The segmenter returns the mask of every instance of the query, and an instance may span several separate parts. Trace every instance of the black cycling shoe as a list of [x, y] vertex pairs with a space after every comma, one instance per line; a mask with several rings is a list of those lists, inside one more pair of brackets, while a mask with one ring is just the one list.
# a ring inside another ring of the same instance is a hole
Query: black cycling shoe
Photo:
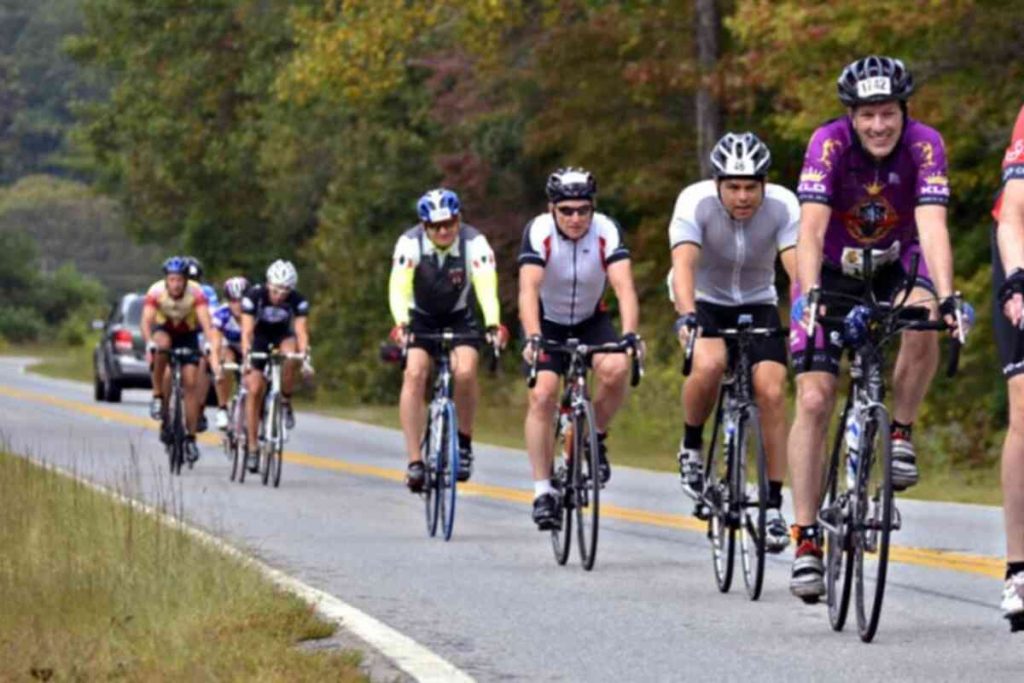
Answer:
[[185, 460], [191, 464], [199, 460], [199, 450], [195, 440], [194, 436], [189, 436], [185, 438], [184, 447], [184, 452]]
[[611, 469], [609, 460], [607, 454], [607, 449], [603, 440], [598, 440], [598, 470], [601, 484], [604, 485], [610, 480], [611, 474]]
[[159, 439], [165, 445], [169, 445], [173, 442], [173, 437], [169, 425], [165, 423], [161, 423]]
[[290, 401], [283, 402], [285, 425], [288, 430], [293, 430], [295, 426], [295, 418], [293, 408]]
[[204, 411], [201, 411], [199, 417], [196, 430], [198, 434], [199, 433], [206, 432], [208, 428], [208, 422]]
[[252, 453], [247, 451], [245, 454], [246, 467], [250, 473], [258, 473], [259, 469], [259, 458], [258, 453]]
[[471, 477], [473, 469], [473, 455], [470, 449], [459, 448], [459, 466], [457, 478], [458, 482], [463, 482], [468, 481]]
[[421, 493], [425, 487], [426, 479], [426, 470], [423, 461], [415, 461], [408, 464], [406, 476], [406, 485], [412, 493]]
[[534, 522], [540, 531], [557, 530], [561, 530], [561, 511], [559, 501], [555, 494], [551, 493], [545, 493], [534, 499], [532, 516]]

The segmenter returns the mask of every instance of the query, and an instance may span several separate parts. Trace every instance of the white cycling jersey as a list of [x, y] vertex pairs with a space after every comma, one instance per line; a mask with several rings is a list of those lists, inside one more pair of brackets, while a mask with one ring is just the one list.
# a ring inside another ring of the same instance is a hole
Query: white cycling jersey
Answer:
[[[779, 185], [766, 183], [764, 202], [751, 218], [740, 222], [731, 218], [719, 198], [716, 180], [707, 180], [687, 186], [678, 197], [669, 228], [671, 249], [689, 242], [702, 248], [696, 276], [696, 300], [726, 306], [757, 304], [777, 304], [778, 298], [775, 284], [775, 260], [778, 253], [795, 246], [798, 232], [800, 209], [796, 196], [789, 190]], [[670, 299], [673, 295], [670, 271], [668, 280]]]
[[535, 217], [526, 227], [518, 260], [520, 265], [535, 264], [546, 268], [540, 292], [542, 314], [545, 319], [561, 325], [575, 325], [591, 317], [597, 312], [607, 284], [606, 271], [608, 264], [631, 257], [623, 241], [621, 229], [613, 219], [602, 213], [594, 213], [590, 227], [586, 233], [577, 240], [571, 240], [558, 230], [553, 216], [548, 212]]

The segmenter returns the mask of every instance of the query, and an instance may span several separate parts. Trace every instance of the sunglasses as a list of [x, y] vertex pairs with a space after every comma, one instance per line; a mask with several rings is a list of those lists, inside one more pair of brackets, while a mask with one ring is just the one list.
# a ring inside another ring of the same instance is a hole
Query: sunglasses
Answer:
[[452, 220], [453, 221], [448, 221], [436, 223], [424, 223], [424, 226], [427, 231], [435, 232], [443, 229], [450, 230], [454, 230], [456, 227], [456, 221]]
[[277, 295], [284, 295], [288, 294], [291, 290], [289, 288], [272, 285], [268, 286], [270, 293]]
[[588, 204], [589, 205], [584, 205], [575, 207], [567, 206], [557, 206], [556, 209], [561, 216], [570, 217], [576, 215], [583, 217], [589, 216], [593, 211], [593, 206]]

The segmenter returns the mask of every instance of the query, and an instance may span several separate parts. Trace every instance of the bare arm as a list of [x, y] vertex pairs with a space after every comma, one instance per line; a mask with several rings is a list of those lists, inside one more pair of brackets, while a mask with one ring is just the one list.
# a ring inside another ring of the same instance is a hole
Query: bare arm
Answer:
[[813, 202], [808, 202], [801, 205], [799, 233], [795, 256], [797, 280], [800, 286], [801, 292], [805, 294], [819, 284], [819, 280], [823, 257], [824, 239], [831, 213], [831, 207], [827, 205]]
[[636, 333], [639, 322], [639, 305], [632, 274], [630, 261], [628, 258], [613, 262], [607, 269], [607, 277], [618, 299], [622, 330], [622, 334]]
[[308, 321], [306, 316], [294, 318], [294, 329], [297, 341], [297, 351], [300, 353], [306, 353], [309, 347]]
[[783, 250], [779, 255], [783, 268], [791, 282], [797, 282], [797, 251], [795, 247]]
[[918, 235], [925, 262], [940, 301], [953, 294], [953, 260], [947, 224], [947, 207], [940, 205], [922, 205], [915, 208], [915, 217], [918, 227]]
[[[204, 304], [196, 307], [196, 314], [201, 330], [211, 345], [216, 337], [216, 331], [212, 324], [208, 306]], [[209, 364], [211, 369], [215, 375], [219, 374], [220, 364], [219, 356], [214, 346], [214, 352], [209, 355]]]
[[530, 263], [521, 265], [519, 273], [519, 292], [518, 301], [520, 322], [523, 328], [524, 334], [528, 337], [541, 334], [540, 321], [540, 288], [544, 278], [544, 267]]
[[[1007, 182], [1004, 191], [996, 237], [1004, 271], [1007, 275], [1017, 268], [1024, 268], [1024, 179], [1012, 179]], [[1024, 312], [1024, 301], [1020, 295], [1014, 295], [1004, 306], [1004, 313], [1014, 326], [1019, 326]]]
[[148, 346], [151, 340], [152, 332], [152, 326], [155, 319], [156, 311], [155, 307], [147, 303], [144, 305], [141, 322], [141, 331], [143, 339], [145, 345]]
[[688, 242], [677, 245], [671, 252], [673, 274], [672, 285], [676, 311], [681, 315], [696, 312], [695, 293], [695, 283], [696, 269], [700, 256], [700, 246]]
[[241, 318], [241, 339], [240, 343], [243, 359], [251, 350], [253, 341], [255, 322], [254, 316], [247, 314], [243, 314]]

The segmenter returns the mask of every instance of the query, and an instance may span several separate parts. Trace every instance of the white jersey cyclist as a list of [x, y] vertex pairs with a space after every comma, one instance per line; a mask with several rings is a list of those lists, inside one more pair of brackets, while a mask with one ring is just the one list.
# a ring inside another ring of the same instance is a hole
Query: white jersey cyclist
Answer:
[[[685, 243], [693, 243], [702, 249], [696, 275], [696, 300], [724, 306], [734, 306], [758, 304], [777, 304], [778, 296], [775, 286], [775, 262], [778, 253], [795, 247], [798, 233], [800, 210], [796, 195], [778, 184], [766, 183], [763, 203], [750, 219], [738, 221], [731, 218], [719, 198], [716, 180], [706, 180], [686, 187], [678, 196], [669, 228], [671, 249]], [[668, 281], [670, 298], [672, 298], [672, 274], [670, 270]]]
[[557, 229], [553, 216], [549, 213], [542, 214], [533, 219], [526, 228], [518, 260], [519, 264], [536, 264], [545, 268], [545, 276], [539, 291], [543, 318], [560, 325], [573, 326], [592, 317], [599, 309], [607, 283], [606, 269], [609, 264], [631, 257], [629, 251], [624, 243], [620, 226], [607, 215], [597, 212], [593, 217], [590, 229], [579, 240], [571, 240]]

